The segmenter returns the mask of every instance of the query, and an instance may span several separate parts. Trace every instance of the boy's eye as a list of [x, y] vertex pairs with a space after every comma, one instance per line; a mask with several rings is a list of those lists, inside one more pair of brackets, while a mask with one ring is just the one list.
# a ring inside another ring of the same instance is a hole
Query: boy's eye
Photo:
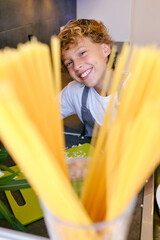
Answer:
[[68, 68], [71, 66], [72, 62], [72, 61], [69, 62], [64, 65]]
[[82, 55], [83, 55], [87, 52], [85, 51], [83, 51], [79, 54]]

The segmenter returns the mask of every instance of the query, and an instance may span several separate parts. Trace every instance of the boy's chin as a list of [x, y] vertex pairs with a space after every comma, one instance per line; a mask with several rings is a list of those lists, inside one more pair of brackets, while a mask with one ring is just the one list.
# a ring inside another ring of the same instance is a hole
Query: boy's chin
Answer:
[[83, 82], [83, 84], [87, 87], [91, 87], [89, 88], [93, 87], [94, 89], [95, 85], [96, 84], [91, 83], [87, 83]]
[[80, 80], [82, 81], [77, 81], [79, 82], [86, 86], [87, 87], [92, 88], [90, 87], [95, 87], [97, 85], [91, 81], [87, 80]]

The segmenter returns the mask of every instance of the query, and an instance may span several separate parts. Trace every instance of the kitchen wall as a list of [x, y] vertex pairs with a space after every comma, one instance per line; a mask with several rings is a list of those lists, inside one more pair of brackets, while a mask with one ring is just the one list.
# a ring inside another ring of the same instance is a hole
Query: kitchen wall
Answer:
[[160, 7], [160, 0], [97, 0], [77, 0], [77, 18], [91, 18], [101, 20], [106, 26], [109, 30], [109, 32], [112, 37], [114, 41], [119, 43], [122, 42], [127, 41], [141, 45], [152, 44], [154, 43], [160, 46], [160, 30], [159, 32], [160, 24], [160, 13], [159, 15]]
[[144, 45], [155, 44], [159, 47], [160, 47], [160, 29], [160, 1], [158, 0], [132, 0], [131, 17], [131, 23], [130, 30], [131, 28], [130, 35], [130, 41], [133, 45], [135, 43], [140, 45]]
[[76, 0], [16, 0], [0, 0], [0, 48], [4, 48], [5, 46], [16, 47], [19, 42], [23, 43], [27, 41], [30, 36], [35, 35], [39, 40], [48, 44], [50, 43], [50, 39], [51, 35], [58, 33], [60, 26], [64, 25], [67, 21], [71, 19], [76, 18]]
[[109, 30], [110, 35], [111, 35], [114, 40], [119, 42], [128, 41], [129, 39], [130, 16], [130, 14], [131, 0], [81, 0], [77, 0], [77, 18], [91, 18], [99, 20], [101, 20]]

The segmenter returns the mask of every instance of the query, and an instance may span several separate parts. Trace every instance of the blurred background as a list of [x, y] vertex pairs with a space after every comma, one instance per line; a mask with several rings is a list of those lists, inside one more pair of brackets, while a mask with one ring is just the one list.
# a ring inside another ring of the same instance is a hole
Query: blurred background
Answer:
[[133, 43], [144, 44], [153, 43], [160, 44], [160, 35], [159, 31], [160, 17], [159, 13], [160, 7], [160, 0], [99, 0], [98, 2], [95, 0], [25, 0], [0, 0], [0, 48], [4, 48], [5, 46], [16, 47], [19, 42], [24, 43], [34, 35], [41, 41], [49, 44], [51, 35], [58, 34], [60, 28], [71, 19], [86, 18], [91, 18], [103, 21], [115, 42], [121, 43], [125, 41]]

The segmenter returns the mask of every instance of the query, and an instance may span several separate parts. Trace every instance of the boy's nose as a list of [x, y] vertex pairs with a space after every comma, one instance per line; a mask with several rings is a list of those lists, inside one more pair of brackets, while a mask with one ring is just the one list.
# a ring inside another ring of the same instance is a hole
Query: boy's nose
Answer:
[[74, 62], [74, 69], [77, 70], [81, 69], [83, 65], [81, 61], [77, 60], [75, 61]]

